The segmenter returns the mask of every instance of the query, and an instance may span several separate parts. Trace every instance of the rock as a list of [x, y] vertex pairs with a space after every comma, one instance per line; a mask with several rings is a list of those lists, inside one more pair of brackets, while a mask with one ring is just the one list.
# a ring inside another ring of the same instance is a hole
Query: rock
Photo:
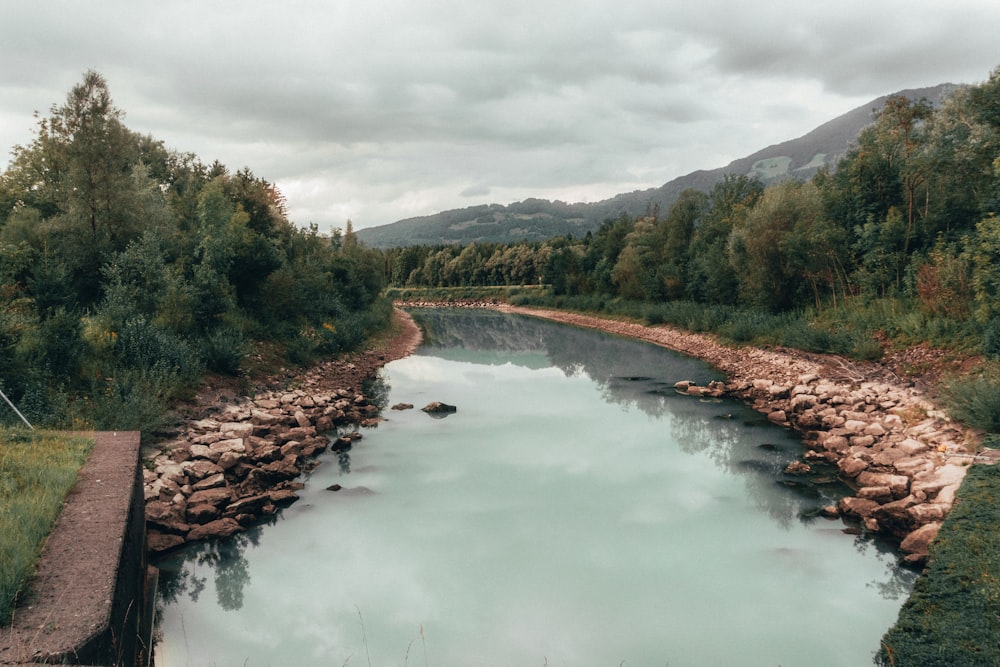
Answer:
[[277, 441], [279, 445], [293, 440], [302, 441], [308, 438], [316, 436], [316, 430], [314, 426], [304, 427], [299, 426], [289, 429], [278, 436]]
[[213, 452], [219, 453], [221, 455], [228, 452], [245, 453], [246, 451], [246, 447], [243, 438], [231, 438], [216, 442], [209, 445], [209, 449]]
[[855, 435], [850, 437], [849, 442], [852, 447], [871, 448], [875, 443], [875, 437], [870, 435]]
[[827, 505], [820, 510], [820, 514], [824, 517], [834, 519], [840, 517], [840, 511], [836, 505]]
[[794, 461], [785, 466], [784, 472], [788, 474], [806, 474], [811, 472], [811, 467], [807, 464], [801, 461]]
[[857, 482], [863, 487], [874, 487], [883, 486], [889, 488], [895, 498], [902, 498], [908, 494], [910, 481], [908, 477], [901, 475], [895, 475], [887, 473], [879, 473], [866, 471], [861, 473], [857, 476]]
[[280, 506], [290, 504], [298, 500], [299, 496], [291, 489], [279, 489], [268, 492], [268, 497], [273, 504]]
[[306, 416], [304, 412], [300, 410], [294, 412], [293, 416], [295, 420], [299, 427], [304, 428], [308, 428], [312, 427], [312, 423], [310, 419]]
[[790, 391], [790, 387], [786, 385], [778, 385], [772, 384], [768, 389], [768, 394], [771, 399], [777, 399], [788, 398]]
[[200, 491], [225, 486], [226, 482], [225, 475], [221, 472], [203, 479], [192, 486], [192, 491]]
[[872, 436], [876, 437], [880, 437], [886, 434], [887, 432], [884, 426], [877, 422], [873, 422], [866, 427], [864, 431], [864, 435]]
[[954, 493], [964, 478], [967, 468], [949, 463], [942, 466], [931, 472], [916, 474], [910, 487], [914, 493], [921, 492], [928, 498], [933, 498], [940, 502], [951, 504], [954, 499]]
[[855, 457], [849, 457], [840, 460], [837, 465], [840, 471], [846, 476], [851, 478], [856, 477], [862, 472], [868, 468], [868, 463], [862, 459]]
[[696, 384], [692, 381], [688, 380], [682, 380], [684, 381], [679, 381], [674, 384], [674, 389], [679, 393], [687, 393], [690, 388]]
[[894, 498], [891, 489], [887, 486], [869, 486], [859, 489], [856, 496], [861, 499], [871, 500], [879, 504], [891, 502]]
[[775, 410], [767, 413], [767, 419], [772, 422], [777, 423], [783, 423], [787, 421], [787, 413], [783, 410]]
[[828, 451], [841, 453], [845, 452], [849, 449], [850, 443], [844, 436], [836, 435], [832, 435], [825, 438], [823, 442], [823, 447]]
[[192, 524], [205, 524], [220, 518], [221, 514], [218, 508], [213, 505], [205, 503], [194, 505], [189, 505], [186, 512], [187, 521]]
[[189, 541], [196, 541], [204, 539], [214, 539], [228, 537], [242, 530], [242, 526], [235, 520], [231, 518], [224, 518], [212, 521], [206, 524], [193, 527], [187, 535]]
[[164, 533], [153, 530], [147, 532], [146, 542], [148, 548], [152, 553], [161, 554], [185, 544], [186, 540], [184, 536], [175, 534]]
[[817, 401], [816, 397], [808, 393], [801, 393], [792, 397], [790, 404], [793, 411], [799, 412], [816, 405]]
[[184, 465], [188, 478], [193, 481], [196, 482], [210, 476], [222, 472], [222, 468], [209, 460], [201, 459], [187, 462]]
[[230, 504], [225, 510], [224, 516], [234, 518], [238, 515], [244, 514], [255, 515], [260, 513], [264, 506], [271, 503], [270, 495], [266, 494], [261, 494], [240, 499]]
[[451, 414], [457, 412], [456, 406], [436, 401], [430, 403], [421, 410], [429, 414]]
[[289, 455], [280, 460], [269, 463], [261, 467], [262, 471], [266, 472], [269, 479], [276, 481], [292, 479], [300, 473], [298, 466], [298, 456], [294, 455]]
[[943, 521], [951, 506], [950, 504], [932, 503], [924, 503], [911, 506], [907, 510], [913, 519], [920, 524], [924, 524]]
[[218, 466], [224, 470], [229, 470], [241, 462], [244, 458], [243, 454], [233, 451], [227, 451], [222, 454], [217, 462]]
[[158, 528], [163, 532], [177, 534], [183, 534], [187, 532], [188, 528], [183, 513], [177, 506], [165, 501], [153, 501], [146, 504], [145, 513], [146, 522], [150, 525]]
[[203, 503], [217, 506], [231, 501], [232, 497], [230, 489], [226, 488], [214, 488], [194, 492], [188, 500], [189, 506]]
[[868, 426], [867, 422], [855, 419], [847, 418], [843, 425], [841, 426], [848, 434], [855, 435], [862, 434]]
[[917, 527], [917, 523], [907, 510], [917, 503], [916, 497], [911, 495], [902, 499], [881, 505], [872, 512], [872, 516], [877, 520], [881, 529], [898, 537], [902, 537]]
[[879, 507], [878, 503], [872, 500], [864, 499], [853, 497], [845, 497], [840, 499], [838, 506], [841, 513], [862, 518], [866, 518], [871, 516], [875, 509]]
[[190, 446], [190, 453], [194, 459], [203, 459], [213, 462], [217, 462], [221, 456], [221, 452], [213, 451], [209, 446], [194, 444]]
[[248, 422], [228, 422], [220, 425], [219, 430], [220, 433], [226, 434], [233, 438], [241, 438], [246, 437], [252, 434], [254, 425]]
[[900, 544], [900, 549], [905, 552], [913, 556], [921, 556], [926, 557], [928, 550], [930, 544], [937, 535], [941, 526], [941, 522], [934, 522], [923, 525], [909, 533], [904, 537]]

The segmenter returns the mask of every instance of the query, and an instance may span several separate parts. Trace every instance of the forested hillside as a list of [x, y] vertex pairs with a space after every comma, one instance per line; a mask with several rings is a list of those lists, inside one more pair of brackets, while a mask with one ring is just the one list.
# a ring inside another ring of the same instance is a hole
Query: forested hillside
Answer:
[[[207, 166], [195, 155], [168, 150], [159, 140], [128, 130], [102, 76], [89, 71], [66, 99], [38, 121], [33, 140], [14, 149], [10, 166], [0, 177], [0, 387], [31, 421], [45, 425], [147, 430], [154, 427], [167, 402], [191, 389], [205, 370], [235, 375], [260, 343], [293, 362], [352, 348], [387, 321], [391, 306], [380, 296], [383, 287], [380, 257], [360, 247], [350, 229], [327, 238], [314, 228], [298, 229], [287, 218], [284, 199], [275, 186], [245, 168], [235, 172], [216, 162]], [[11, 422], [17, 418], [3, 405], [0, 421]]]
[[[808, 181], [785, 180], [768, 186], [748, 175], [728, 176], [706, 192], [686, 189], [669, 210], [637, 216], [625, 214], [604, 221], [597, 232], [530, 243], [417, 246], [385, 251], [388, 278], [396, 287], [549, 284], [556, 303], [606, 309], [626, 303], [650, 319], [672, 320], [689, 327], [721, 330], [735, 340], [750, 340], [749, 330], [772, 333], [771, 341], [811, 349], [877, 357], [885, 340], [901, 337], [1000, 355], [1000, 145], [1000, 69], [984, 84], [956, 89], [939, 107], [904, 97], [893, 97], [833, 170], [822, 169]], [[794, 336], [775, 339], [779, 322], [796, 321]], [[844, 331], [863, 332], [845, 339]]]
[[539, 199], [530, 199], [505, 205], [493, 204], [468, 207], [359, 230], [358, 236], [366, 245], [379, 248], [448, 244], [533, 242], [566, 235], [581, 237], [588, 231], [595, 232], [606, 218], [614, 218], [624, 213], [632, 217], [640, 217], [654, 211], [668, 211], [684, 190], [691, 189], [707, 192], [727, 175], [752, 175], [767, 185], [788, 179], [803, 180], [810, 178], [824, 167], [832, 169], [856, 141], [861, 131], [872, 122], [873, 114], [882, 109], [890, 97], [901, 97], [911, 101], [925, 101], [936, 108], [958, 87], [949, 83], [933, 87], [905, 90], [890, 96], [883, 96], [825, 123], [803, 136], [770, 146], [716, 169], [700, 170], [674, 179], [659, 187], [620, 194], [605, 200], [589, 203], [569, 203]]

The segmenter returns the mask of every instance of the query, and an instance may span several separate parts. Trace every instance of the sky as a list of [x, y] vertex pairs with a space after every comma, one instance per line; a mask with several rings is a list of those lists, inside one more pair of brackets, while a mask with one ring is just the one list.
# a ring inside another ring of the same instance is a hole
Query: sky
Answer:
[[506, 204], [533, 197], [567, 201], [598, 201], [623, 192], [654, 187], [698, 169], [713, 169], [770, 145], [801, 136], [822, 123], [887, 93], [942, 83], [981, 83], [1000, 65], [1000, 3], [995, 0], [843, 0], [839, 2], [676, 0], [366, 0], [362, 1], [275, 0], [1, 0], [0, 5], [0, 170], [8, 168], [12, 148], [33, 140], [37, 111], [45, 117], [91, 69], [103, 75], [128, 128], [163, 141], [170, 150], [195, 153], [206, 165], [218, 160], [234, 171], [244, 167], [278, 187], [286, 197], [291, 220], [301, 228], [313, 222], [324, 232], [351, 223], [357, 229], [476, 204]]

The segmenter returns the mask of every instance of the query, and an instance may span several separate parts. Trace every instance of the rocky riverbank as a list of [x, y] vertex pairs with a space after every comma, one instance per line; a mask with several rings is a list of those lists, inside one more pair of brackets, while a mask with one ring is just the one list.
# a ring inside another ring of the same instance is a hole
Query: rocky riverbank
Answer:
[[[995, 461], [996, 451], [976, 452], [977, 434], [951, 421], [914, 382], [902, 379], [884, 366], [856, 363], [840, 357], [783, 350], [726, 347], [710, 337], [665, 326], [648, 326], [551, 310], [519, 308], [492, 302], [455, 304], [406, 304], [412, 306], [451, 306], [482, 307], [535, 316], [644, 340], [706, 361], [723, 372], [728, 380], [701, 388], [679, 377], [676, 390], [689, 396], [731, 396], [746, 402], [774, 423], [799, 432], [807, 450], [788, 472], [808, 472], [810, 464], [819, 461], [835, 465], [856, 494], [825, 510], [826, 515], [858, 519], [867, 530], [896, 539], [912, 563], [926, 559], [927, 548], [950, 509], [969, 464]], [[327, 362], [301, 375], [294, 391], [271, 391], [213, 406], [211, 416], [187, 421], [184, 432], [153, 459], [146, 473], [147, 521], [151, 551], [169, 550], [188, 541], [230, 535], [296, 499], [297, 477], [314, 465], [314, 456], [329, 445], [328, 432], [375, 424], [379, 409], [360, 393], [360, 384], [385, 362], [408, 355], [420, 342], [420, 331], [401, 310], [402, 333], [382, 348], [345, 360]], [[353, 431], [334, 441], [333, 447], [346, 447], [361, 434]]]
[[[207, 390], [185, 411], [195, 417], [185, 421], [176, 437], [157, 446], [157, 453], [147, 458], [144, 480], [148, 547], [152, 553], [163, 553], [192, 541], [229, 536], [294, 502], [302, 486], [297, 477], [315, 467], [315, 456], [329, 447], [346, 448], [362, 436], [358, 428], [376, 424], [380, 408], [361, 392], [362, 384], [387, 362], [409, 355], [420, 343], [422, 333], [409, 316], [398, 310], [395, 317], [398, 334], [380, 345], [346, 359], [332, 360], [315, 366], [294, 378], [294, 389], [276, 389], [245, 398]], [[343, 433], [331, 441], [332, 433]]]
[[806, 447], [802, 460], [791, 465], [787, 472], [808, 473], [811, 463], [820, 461], [837, 466], [841, 477], [856, 493], [825, 509], [827, 516], [843, 516], [860, 521], [868, 531], [895, 539], [911, 563], [925, 560], [928, 546], [954, 503], [955, 493], [972, 463], [993, 463], [1000, 453], [990, 450], [977, 451], [978, 435], [949, 419], [930, 399], [920, 383], [900, 378], [888, 365], [857, 363], [842, 357], [783, 350], [723, 346], [709, 336], [684, 331], [667, 325], [651, 326], [592, 317], [563, 311], [516, 307], [492, 302], [472, 302], [460, 304], [408, 304], [415, 307], [441, 305], [489, 308], [592, 328], [650, 342], [706, 361], [724, 373], [727, 381], [701, 387], [680, 378], [675, 388], [686, 396], [737, 397], [768, 417], [771, 422], [798, 431]]

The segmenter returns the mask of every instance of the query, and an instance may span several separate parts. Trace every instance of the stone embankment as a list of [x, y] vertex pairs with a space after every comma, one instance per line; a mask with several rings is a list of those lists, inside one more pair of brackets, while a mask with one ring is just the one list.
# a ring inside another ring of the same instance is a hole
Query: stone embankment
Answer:
[[357, 388], [383, 364], [409, 354], [420, 343], [421, 333], [407, 314], [397, 311], [396, 322], [401, 332], [384, 345], [346, 360], [329, 360], [294, 378], [295, 390], [275, 390], [200, 407], [212, 416], [186, 421], [175, 439], [158, 445], [159, 453], [145, 462], [144, 485], [148, 547], [152, 553], [162, 553], [190, 542], [229, 536], [257, 522], [298, 499], [296, 492], [304, 487], [296, 478], [316, 466], [315, 456], [330, 447], [346, 449], [361, 436], [356, 427], [373, 426], [378, 420], [379, 408]]
[[[294, 502], [303, 484], [295, 480], [315, 465], [314, 458], [331, 444], [327, 434], [337, 428], [375, 425], [379, 408], [360, 392], [344, 389], [320, 394], [300, 389], [294, 391], [264, 394], [226, 406], [217, 417], [188, 422], [182, 437], [165, 445], [165, 452], [153, 458], [144, 474], [148, 541], [151, 552], [162, 552], [192, 541], [229, 536]], [[335, 438], [332, 447], [346, 448], [362, 434], [354, 432]]]
[[817, 374], [805, 374], [791, 384], [762, 378], [734, 383], [712, 383], [707, 388], [680, 381], [675, 388], [682, 393], [695, 396], [734, 396], [745, 400], [774, 423], [800, 431], [807, 449], [803, 461], [790, 464], [788, 473], [809, 473], [809, 462], [820, 461], [838, 466], [841, 478], [857, 491], [824, 511], [829, 516], [843, 515], [861, 520], [867, 530], [895, 538], [911, 563], [925, 559], [928, 547], [951, 508], [968, 466], [977, 458], [966, 448], [968, 434], [936, 409], [930, 402], [908, 389], [877, 382], [863, 382], [850, 385], [822, 379]]

